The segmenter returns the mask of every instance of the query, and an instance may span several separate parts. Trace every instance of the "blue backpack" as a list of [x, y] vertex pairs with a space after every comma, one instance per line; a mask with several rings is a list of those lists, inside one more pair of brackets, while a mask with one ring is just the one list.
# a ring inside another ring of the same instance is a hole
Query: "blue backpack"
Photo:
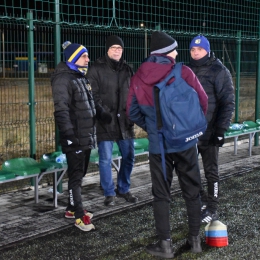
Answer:
[[[182, 67], [182, 63], [177, 63], [174, 68], [166, 78], [161, 82], [155, 85], [154, 90], [154, 99], [156, 115], [157, 129], [159, 137], [162, 160], [164, 160], [164, 151], [163, 142], [164, 138], [169, 145], [174, 145], [174, 147], [182, 147], [189, 142], [196, 139], [204, 133], [207, 127], [207, 121], [200, 104], [198, 94], [181, 76]], [[162, 162], [164, 170], [164, 176], [166, 180], [165, 163]], [[168, 84], [174, 76], [175, 80], [172, 83]]]

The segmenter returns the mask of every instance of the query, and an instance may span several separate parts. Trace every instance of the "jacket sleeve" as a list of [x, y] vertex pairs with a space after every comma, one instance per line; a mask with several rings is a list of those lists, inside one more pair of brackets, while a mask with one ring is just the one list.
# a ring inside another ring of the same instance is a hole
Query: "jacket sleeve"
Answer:
[[146, 115], [142, 114], [140, 106], [136, 97], [136, 95], [134, 89], [135, 81], [135, 77], [133, 76], [131, 80], [130, 86], [128, 94], [127, 101], [126, 112], [129, 119], [144, 130], [146, 131], [146, 127], [145, 116]]
[[56, 123], [60, 132], [66, 135], [74, 135], [74, 127], [71, 121], [69, 112], [70, 110], [72, 95], [72, 90], [70, 87], [70, 81], [64, 76], [65, 77], [55, 79], [52, 83], [52, 90], [54, 105], [54, 115]]
[[235, 100], [233, 83], [231, 74], [227, 68], [223, 66], [223, 68], [218, 74], [215, 79], [215, 91], [217, 98], [218, 108], [217, 115], [215, 123], [215, 131], [219, 133], [224, 133], [228, 128], [231, 122], [231, 121], [235, 106]]
[[182, 77], [198, 94], [198, 95], [202, 109], [204, 113], [204, 115], [206, 115], [208, 107], [208, 97], [207, 95], [195, 74], [193, 72], [190, 68], [184, 65], [182, 67]]

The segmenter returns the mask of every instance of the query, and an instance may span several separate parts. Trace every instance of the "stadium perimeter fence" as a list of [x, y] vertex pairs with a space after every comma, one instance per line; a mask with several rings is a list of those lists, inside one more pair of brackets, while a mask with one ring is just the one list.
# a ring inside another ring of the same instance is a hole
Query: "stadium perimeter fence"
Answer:
[[[161, 30], [166, 32], [176, 39], [178, 43], [178, 55], [177, 60], [185, 63], [189, 63], [189, 44], [192, 38], [198, 34], [203, 34], [210, 40], [211, 48], [215, 54], [231, 72], [235, 83], [236, 105], [234, 121], [239, 121], [239, 104], [243, 97], [240, 96], [240, 85], [241, 79], [247, 79], [253, 81], [255, 85], [255, 91], [252, 99], [255, 103], [254, 117], [259, 118], [259, 69], [260, 2], [256, 0], [232, 0], [224, 1], [220, 0], [178, 1], [126, 1], [104, 0], [60, 1], [56, 0], [28, 1], [0, 1], [0, 84], [1, 100], [0, 109], [1, 117], [0, 124], [1, 128], [0, 137], [0, 165], [3, 161], [16, 157], [31, 157], [39, 159], [42, 154], [59, 149], [53, 114], [53, 103], [51, 93], [50, 76], [58, 62], [64, 59], [61, 47], [62, 43], [67, 40], [82, 44], [88, 48], [91, 63], [104, 54], [106, 37], [112, 34], [118, 34], [124, 41], [124, 58], [135, 71], [144, 59], [149, 55], [151, 33], [156, 30]], [[137, 137], [144, 137], [145, 133], [136, 127]], [[88, 171], [94, 171], [91, 166]]]

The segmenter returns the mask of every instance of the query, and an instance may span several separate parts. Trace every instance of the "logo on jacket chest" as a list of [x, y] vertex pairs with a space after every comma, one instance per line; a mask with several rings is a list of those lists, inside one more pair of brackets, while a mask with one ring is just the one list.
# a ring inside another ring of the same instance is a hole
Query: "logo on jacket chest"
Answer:
[[86, 87], [88, 91], [91, 91], [91, 85], [90, 84], [86, 84]]

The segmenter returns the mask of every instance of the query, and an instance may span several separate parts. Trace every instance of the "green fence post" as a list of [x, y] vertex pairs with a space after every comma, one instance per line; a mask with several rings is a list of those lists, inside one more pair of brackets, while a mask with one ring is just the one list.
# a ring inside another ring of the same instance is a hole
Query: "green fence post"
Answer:
[[[258, 35], [259, 35], [257, 49], [257, 66], [256, 83], [256, 90], [255, 107], [255, 120], [258, 119], [259, 119], [260, 107], [259, 101], [260, 95], [260, 60], [260, 17], [259, 15], [259, 19], [258, 30], [259, 30]], [[254, 142], [255, 146], [258, 146], [259, 144], [259, 135], [257, 132], [255, 135]]]
[[236, 102], [235, 107], [235, 122], [239, 122], [239, 104], [240, 86], [240, 74], [241, 56], [241, 31], [238, 31], [237, 34], [237, 47], [236, 64], [236, 81], [235, 98]]
[[[59, 0], [55, 0], [54, 11], [54, 19], [55, 23], [54, 28], [54, 62], [55, 68], [61, 60], [61, 53], [60, 48], [61, 50], [60, 35], [60, 15], [59, 4]], [[57, 125], [55, 123], [55, 150], [57, 151], [61, 151], [61, 147], [59, 143], [59, 133]], [[57, 190], [60, 193], [64, 192], [63, 191], [62, 186], [62, 179], [58, 185]]]
[[158, 24], [155, 26], [155, 30], [160, 31], [161, 31], [161, 26], [162, 25]]
[[[29, 109], [29, 117], [30, 139], [30, 157], [36, 159], [36, 143], [35, 124], [35, 107], [36, 103], [35, 102], [34, 81], [34, 56], [33, 37], [33, 33], [34, 29], [33, 22], [33, 14], [30, 10], [27, 14], [27, 19], [28, 41], [28, 74], [29, 96], [29, 103], [28, 101]], [[34, 185], [34, 181], [32, 177], [31, 182], [31, 184]]]

